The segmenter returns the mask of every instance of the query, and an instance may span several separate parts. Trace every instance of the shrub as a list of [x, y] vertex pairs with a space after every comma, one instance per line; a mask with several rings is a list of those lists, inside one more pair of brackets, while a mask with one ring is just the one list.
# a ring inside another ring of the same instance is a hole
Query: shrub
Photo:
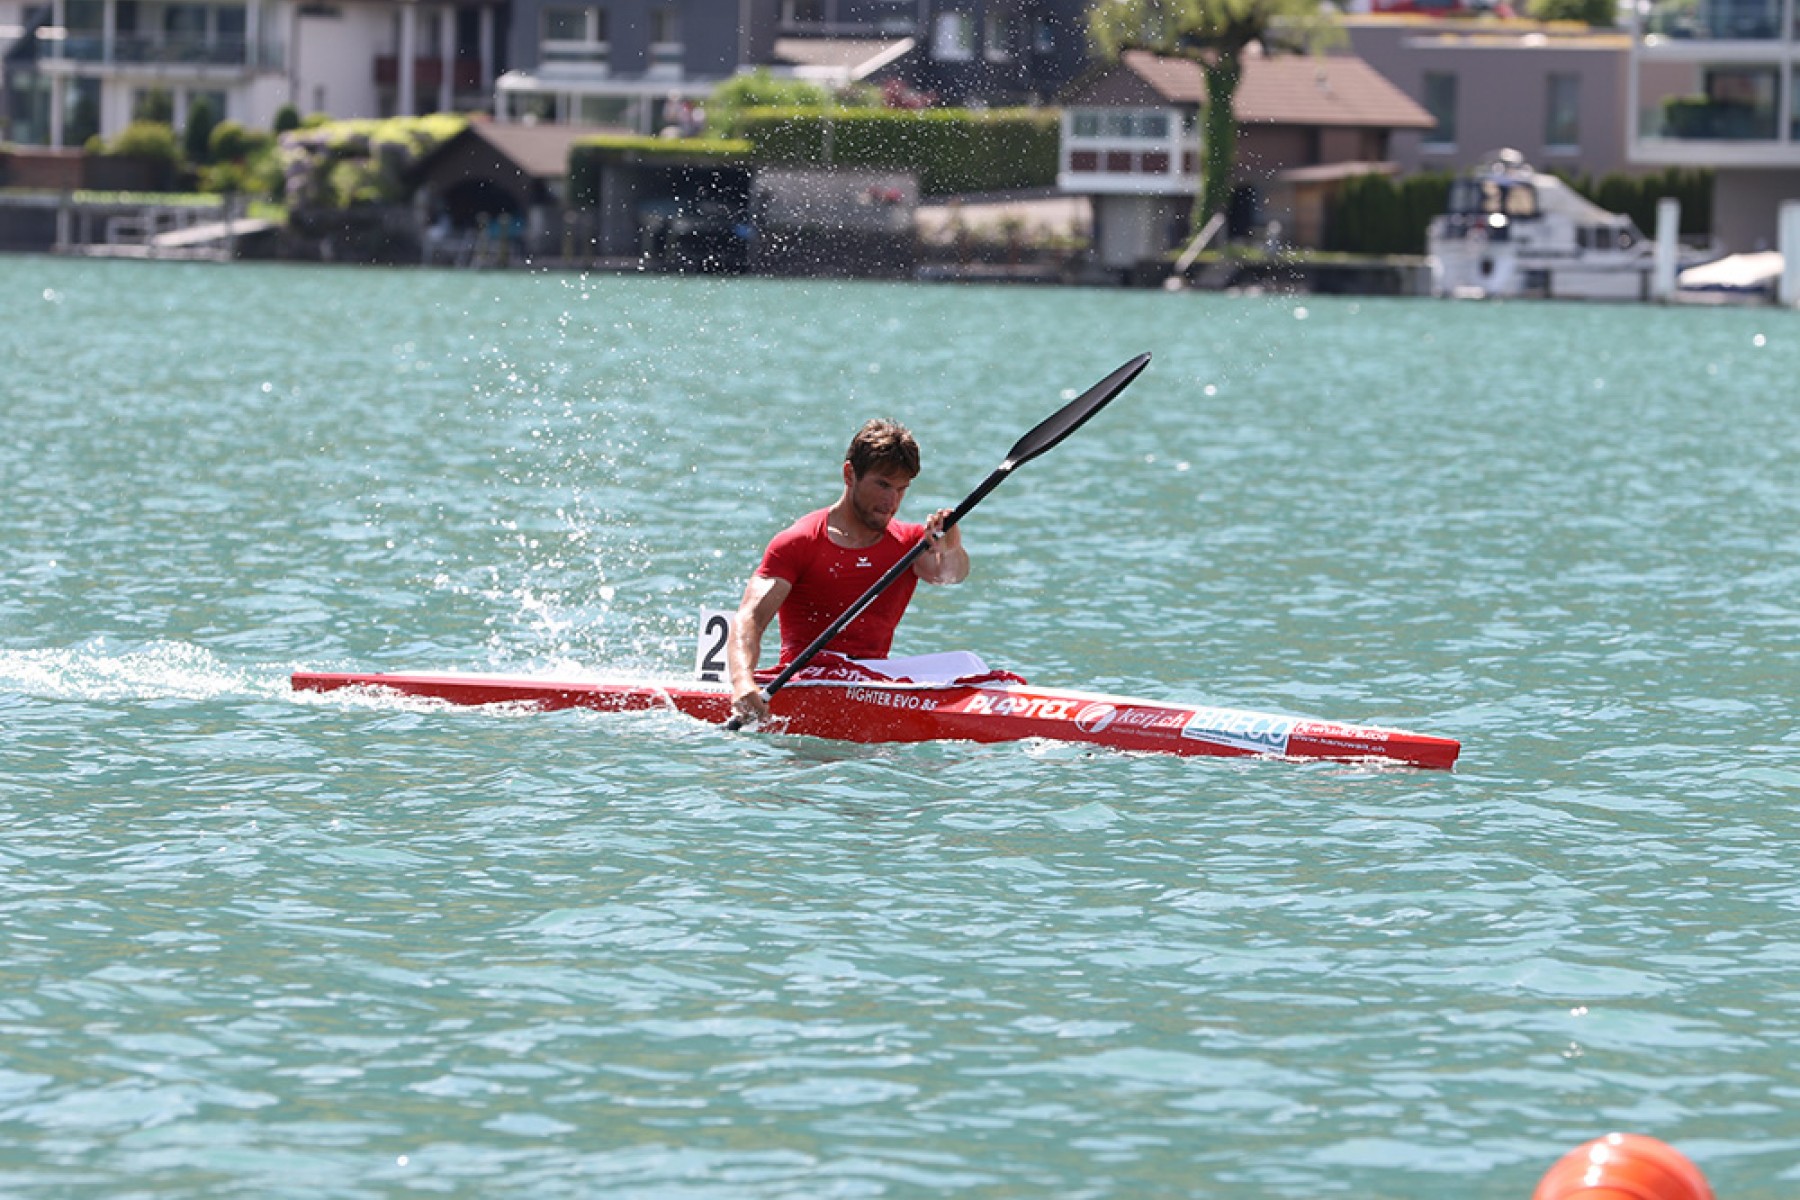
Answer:
[[1053, 185], [1058, 170], [1059, 118], [1053, 111], [1030, 109], [988, 110], [933, 109], [914, 112], [871, 108], [830, 110], [788, 109], [750, 109], [738, 119], [743, 136], [753, 144], [759, 164], [861, 167], [917, 172], [922, 195], [942, 195]]
[[770, 75], [768, 67], [759, 67], [739, 76], [734, 76], [715, 88], [706, 100], [706, 127], [713, 137], [742, 137], [739, 124], [744, 114], [758, 108], [841, 108], [847, 104], [864, 108], [880, 102], [880, 91], [867, 85], [852, 85], [835, 92], [820, 83], [809, 83], [804, 79], [781, 79]]
[[1682, 236], [1703, 237], [1710, 233], [1712, 224], [1713, 173], [1710, 169], [1673, 167], [1643, 175], [1611, 173], [1596, 181], [1584, 176], [1565, 178], [1572, 188], [1607, 210], [1629, 216], [1643, 234], [1654, 236], [1658, 201], [1666, 196], [1679, 200], [1681, 210], [1679, 232]]
[[1593, 27], [1612, 28], [1617, 24], [1617, 6], [1614, 0], [1531, 0], [1528, 10], [1530, 17], [1540, 21], [1564, 21], [1582, 23]]
[[216, 193], [244, 193], [262, 196], [277, 196], [280, 191], [282, 175], [273, 134], [251, 131], [235, 121], [223, 121], [215, 126], [208, 147], [209, 164], [199, 170], [199, 186], [204, 191]]
[[118, 156], [131, 156], [164, 161], [172, 165], [180, 163], [181, 153], [173, 128], [169, 125], [161, 122], [138, 120], [130, 123], [107, 145], [106, 154]]
[[1440, 172], [1424, 172], [1398, 179], [1373, 173], [1346, 178], [1330, 205], [1325, 248], [1355, 254], [1424, 254], [1428, 222], [1446, 208], [1452, 175]]
[[183, 145], [188, 161], [197, 164], [203, 164], [209, 161], [209, 150], [212, 133], [220, 120], [211, 100], [203, 94], [194, 98], [189, 105], [186, 124], [183, 137]]
[[423, 157], [467, 126], [467, 118], [449, 114], [435, 114], [424, 117], [333, 121], [284, 133], [278, 140], [280, 172], [287, 201], [295, 208], [338, 208], [367, 203], [396, 203], [405, 197], [405, 173]]
[[164, 88], [152, 88], [139, 96], [134, 107], [132, 118], [133, 122], [159, 123], [172, 126], [174, 117], [172, 95]]
[[273, 132], [277, 135], [301, 128], [301, 117], [299, 111], [292, 103], [283, 105], [278, 109], [273, 122]]
[[240, 123], [227, 120], [215, 125], [208, 147], [208, 159], [215, 163], [240, 162], [269, 152], [274, 146], [274, 135], [249, 130]]

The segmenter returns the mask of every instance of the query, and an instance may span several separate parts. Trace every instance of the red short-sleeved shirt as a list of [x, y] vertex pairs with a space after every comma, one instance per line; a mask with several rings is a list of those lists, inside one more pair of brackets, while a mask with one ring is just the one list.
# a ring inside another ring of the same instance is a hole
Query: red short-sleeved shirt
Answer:
[[[770, 541], [756, 574], [786, 581], [792, 589], [779, 610], [782, 665], [791, 661], [856, 601], [924, 536], [924, 526], [891, 520], [881, 541], [870, 547], [852, 549], [835, 545], [827, 534], [828, 508], [801, 518]], [[888, 657], [894, 634], [916, 587], [919, 576], [909, 571], [896, 580], [861, 614], [834, 638], [827, 649], [852, 658], [877, 659]]]

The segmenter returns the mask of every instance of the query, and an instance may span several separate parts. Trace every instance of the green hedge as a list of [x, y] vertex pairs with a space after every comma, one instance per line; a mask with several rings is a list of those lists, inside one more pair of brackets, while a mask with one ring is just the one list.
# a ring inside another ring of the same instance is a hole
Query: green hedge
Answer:
[[754, 145], [757, 164], [855, 167], [916, 171], [922, 195], [941, 195], [1053, 186], [1058, 166], [1059, 119], [1055, 111], [1024, 109], [978, 111], [947, 109], [930, 110], [767, 108], [747, 110], [736, 119], [740, 133]]
[[[1426, 233], [1431, 218], [1445, 211], [1452, 174], [1429, 172], [1397, 179], [1371, 174], [1346, 180], [1331, 205], [1326, 249], [1365, 254], [1424, 254]], [[1710, 232], [1712, 219], [1712, 171], [1705, 169], [1671, 168], [1658, 173], [1643, 175], [1610, 174], [1596, 181], [1586, 177], [1566, 178], [1572, 188], [1608, 211], [1628, 215], [1645, 235], [1654, 237], [1657, 200], [1672, 195], [1681, 201], [1680, 233], [1685, 236], [1704, 236]]]
[[608, 162], [629, 162], [652, 165], [721, 167], [748, 164], [754, 149], [748, 141], [725, 139], [673, 139], [646, 137], [601, 136], [577, 141], [571, 146], [569, 164], [569, 201], [573, 207], [592, 208], [598, 203], [601, 167]]
[[1683, 237], [1707, 237], [1712, 231], [1713, 171], [1709, 169], [1672, 167], [1659, 172], [1643, 175], [1612, 173], [1595, 180], [1587, 176], [1565, 177], [1570, 186], [1606, 210], [1629, 216], [1645, 236], [1655, 237], [1657, 203], [1663, 197], [1679, 199], [1681, 209], [1679, 231]]
[[1446, 209], [1452, 174], [1428, 171], [1397, 179], [1385, 175], [1367, 174], [1345, 179], [1330, 207], [1326, 249], [1358, 254], [1424, 254], [1428, 222]]

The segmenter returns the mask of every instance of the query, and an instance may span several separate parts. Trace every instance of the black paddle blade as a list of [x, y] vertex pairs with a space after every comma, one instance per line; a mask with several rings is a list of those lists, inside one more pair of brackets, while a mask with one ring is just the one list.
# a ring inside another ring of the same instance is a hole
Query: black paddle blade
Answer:
[[1135, 357], [1021, 437], [1008, 453], [1003, 468], [1008, 469], [1022, 464], [1048, 451], [1072, 434], [1116, 396], [1146, 368], [1152, 357], [1148, 352]]

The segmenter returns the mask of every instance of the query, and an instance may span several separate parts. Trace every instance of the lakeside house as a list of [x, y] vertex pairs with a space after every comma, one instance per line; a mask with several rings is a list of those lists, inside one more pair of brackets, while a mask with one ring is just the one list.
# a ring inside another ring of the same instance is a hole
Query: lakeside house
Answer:
[[152, 91], [168, 95], [177, 128], [202, 96], [219, 118], [267, 129], [283, 104], [337, 118], [405, 116], [442, 112], [490, 112], [504, 119], [615, 126], [656, 133], [672, 104], [701, 102], [719, 82], [758, 66], [799, 77], [900, 84], [909, 94], [947, 104], [1001, 105], [1047, 100], [1087, 65], [1082, 0], [218, 0], [207, 3], [164, 3], [159, 0], [0, 0], [0, 141], [53, 148], [78, 147], [93, 135], [116, 136]]
[[[1359, 58], [1347, 55], [1248, 56], [1233, 107], [1239, 123], [1238, 186], [1231, 200], [1230, 234], [1241, 237], [1279, 222], [1279, 238], [1286, 244], [1313, 248], [1323, 243], [1326, 206], [1337, 185], [1348, 175], [1398, 171], [1389, 154], [1397, 132], [1431, 128], [1432, 116]], [[1131, 51], [1074, 85], [1063, 98], [1059, 190], [1092, 198], [1096, 259], [1104, 270], [1128, 270], [1159, 256], [1191, 232], [1187, 225], [1200, 178], [1198, 117], [1206, 97], [1201, 69], [1194, 61]]]
[[[1629, 151], [1631, 162], [1638, 167], [1705, 166], [1714, 170], [1713, 231], [1719, 247], [1737, 253], [1763, 251], [1780, 246], [1783, 208], [1800, 202], [1800, 16], [1781, 0], [1725, 0], [1696, 4], [1688, 0], [1653, 0], [1640, 9], [1631, 45]], [[1800, 214], [1794, 215], [1792, 240], [1800, 243]], [[1800, 257], [1800, 244], [1785, 246], [1788, 255]]]
[[1570, 23], [1514, 19], [1444, 20], [1416, 15], [1345, 17], [1343, 24], [1350, 49], [1433, 116], [1431, 126], [1397, 132], [1391, 143], [1392, 156], [1403, 172], [1441, 171], [1459, 174], [1485, 163], [1499, 147], [1514, 147], [1542, 169], [1599, 175], [1629, 170], [1629, 34]]
[[0, 140], [54, 148], [78, 147], [95, 134], [110, 138], [124, 129], [153, 93], [167, 97], [176, 127], [183, 127], [194, 104], [204, 97], [216, 118], [234, 120], [252, 128], [269, 128], [283, 105], [343, 118], [487, 110], [504, 50], [500, 23], [506, 0], [329, 0], [222, 0], [216, 3], [156, 3], [151, 0], [0, 0], [0, 25], [12, 31], [0, 54]]
[[614, 0], [570, 6], [565, 0], [512, 0], [509, 69], [498, 81], [494, 110], [500, 119], [613, 125], [648, 134], [680, 121], [684, 110], [702, 104], [719, 82], [754, 68], [834, 84], [858, 82], [893, 86], [906, 95], [948, 104], [1003, 105], [1047, 100], [1085, 66], [1084, 0]]

